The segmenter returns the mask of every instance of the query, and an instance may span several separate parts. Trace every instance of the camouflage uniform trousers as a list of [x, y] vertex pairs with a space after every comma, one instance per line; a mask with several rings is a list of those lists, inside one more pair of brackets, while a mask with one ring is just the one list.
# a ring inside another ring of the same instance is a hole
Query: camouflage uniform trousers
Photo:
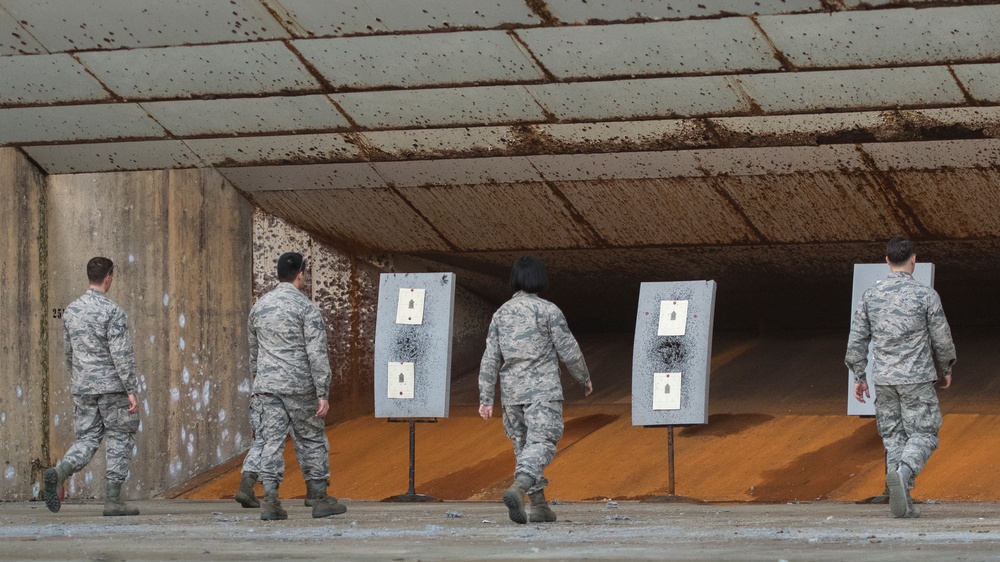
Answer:
[[[887, 456], [887, 463], [890, 468], [904, 462], [911, 468], [913, 478], [922, 471], [926, 462], [938, 445], [938, 433], [942, 423], [942, 416], [933, 382], [896, 385], [876, 385], [875, 391], [876, 395], [875, 408], [878, 433], [882, 437]], [[912, 477], [907, 487], [913, 488]]]
[[516, 459], [515, 475], [524, 474], [534, 479], [534, 484], [528, 491], [529, 495], [547, 487], [548, 481], [543, 475], [544, 470], [552, 461], [556, 453], [558, 441], [563, 437], [562, 401], [545, 401], [535, 403], [503, 406], [503, 423], [506, 434], [512, 442]]
[[127, 394], [123, 393], [74, 395], [74, 424], [76, 439], [61, 461], [70, 465], [72, 473], [79, 472], [92, 460], [103, 438], [107, 435], [106, 454], [106, 478], [108, 483], [123, 483], [128, 476], [131, 458], [135, 443], [134, 437], [139, 425], [139, 414], [128, 412], [129, 403]]
[[306, 481], [328, 481], [330, 476], [329, 465], [329, 446], [325, 430], [325, 420], [315, 416], [319, 403], [315, 394], [303, 394], [299, 395], [262, 393], [258, 395], [262, 414], [260, 427], [263, 444], [260, 454], [259, 480], [265, 483], [282, 481], [285, 468], [283, 454], [286, 437], [291, 430], [293, 441], [300, 444], [296, 454]]
[[[260, 401], [257, 395], [251, 395], [249, 404], [250, 408], [250, 420], [254, 438], [245, 458], [242, 467], [241, 472], [245, 473], [250, 472], [259, 474], [261, 470], [261, 455], [264, 445], [264, 441], [261, 426], [263, 414]], [[296, 453], [296, 458], [301, 459], [302, 455], [301, 449], [298, 441], [293, 433], [292, 438], [293, 446]]]

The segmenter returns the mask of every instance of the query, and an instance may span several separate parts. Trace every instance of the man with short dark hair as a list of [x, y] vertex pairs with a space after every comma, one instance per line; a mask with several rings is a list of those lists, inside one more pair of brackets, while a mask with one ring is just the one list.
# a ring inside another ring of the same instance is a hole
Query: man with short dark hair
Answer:
[[71, 475], [83, 469], [94, 456], [103, 438], [107, 434], [106, 453], [107, 458], [105, 516], [138, 515], [139, 511], [125, 504], [120, 498], [121, 486], [128, 476], [135, 435], [139, 424], [134, 351], [126, 314], [122, 308], [106, 296], [113, 282], [114, 264], [109, 258], [95, 257], [88, 262], [87, 269], [89, 285], [88, 291], [69, 305], [63, 312], [64, 350], [67, 369], [70, 373], [74, 407], [74, 424], [76, 439], [61, 462], [44, 472], [45, 502], [50, 511], [59, 512], [61, 505], [60, 491], [65, 480]]
[[886, 260], [890, 268], [890, 277], [864, 292], [852, 322], [845, 363], [855, 376], [854, 398], [863, 403], [870, 394], [866, 373], [869, 343], [872, 347], [876, 422], [886, 450], [887, 466], [886, 483], [890, 497], [890, 510], [894, 517], [919, 517], [920, 512], [913, 504], [909, 492], [933, 451], [937, 448], [942, 416], [934, 386], [940, 375], [943, 380], [942, 388], [949, 388], [956, 355], [949, 326], [936, 291], [912, 278], [916, 259], [914, 244], [906, 237], [896, 236], [886, 246]]
[[291, 429], [298, 444], [299, 460], [313, 504], [312, 517], [319, 518], [344, 513], [347, 508], [326, 493], [329, 482], [329, 446], [325, 431], [325, 417], [329, 408], [328, 396], [331, 374], [327, 351], [327, 337], [323, 319], [318, 307], [302, 293], [306, 283], [306, 261], [300, 253], [284, 253], [277, 262], [278, 285], [254, 304], [249, 315], [248, 328], [251, 376], [253, 380], [253, 395], [259, 402], [261, 413], [260, 427], [262, 442], [259, 478], [264, 484], [262, 520], [287, 520], [287, 513], [281, 506], [278, 494], [278, 487], [283, 478], [284, 466], [283, 451], [286, 436]]

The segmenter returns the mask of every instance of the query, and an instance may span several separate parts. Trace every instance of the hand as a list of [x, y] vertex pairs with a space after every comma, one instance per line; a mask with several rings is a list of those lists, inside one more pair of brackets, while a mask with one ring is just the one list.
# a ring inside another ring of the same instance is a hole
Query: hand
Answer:
[[481, 404], [479, 408], [479, 415], [485, 420], [491, 419], [493, 412], [493, 406], [489, 405]]
[[592, 393], [593, 389], [592, 381], [588, 379], [588, 381], [584, 386], [584, 397], [588, 396]]
[[328, 412], [329, 408], [329, 403], [328, 399], [319, 399], [318, 409], [315, 417], [320, 418], [325, 418]]
[[[132, 414], [138, 412], [138, 402], [136, 396], [133, 394], [128, 394], [129, 405], [127, 409], [128, 413]], [[950, 381], [950, 376], [949, 379]]]
[[945, 389], [950, 387], [952, 379], [952, 375], [948, 374], [939, 379], [938, 382], [941, 382], [943, 379], [943, 382], [940, 387], [941, 389]]
[[854, 391], [854, 395], [857, 400], [862, 403], [865, 403], [865, 397], [870, 398], [870, 393], [869, 388], [866, 382], [855, 383]]

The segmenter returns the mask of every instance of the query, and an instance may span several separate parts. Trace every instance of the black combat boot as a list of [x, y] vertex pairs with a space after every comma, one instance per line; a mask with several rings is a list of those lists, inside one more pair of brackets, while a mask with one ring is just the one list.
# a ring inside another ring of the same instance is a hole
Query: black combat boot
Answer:
[[46, 469], [43, 475], [44, 491], [44, 500], [47, 508], [52, 512], [58, 512], [61, 507], [61, 493], [63, 484], [67, 478], [71, 475], [70, 468], [68, 464], [61, 462], [57, 466]]
[[252, 472], [244, 472], [242, 475], [240, 485], [235, 495], [235, 501], [239, 503], [245, 508], [258, 508], [262, 505], [255, 495], [254, 486], [258, 478], [258, 473]]
[[530, 505], [531, 506], [529, 518], [529, 521], [534, 523], [543, 522], [555, 522], [557, 518], [556, 514], [552, 511], [545, 497], [543, 489], [529, 495]]
[[311, 480], [307, 482], [307, 500], [312, 498], [312, 518], [321, 518], [344, 513], [347, 511], [347, 507], [338, 502], [336, 498], [332, 497], [327, 494], [328, 481], [324, 480]]
[[106, 497], [103, 514], [105, 516], [132, 516], [139, 515], [139, 510], [124, 503], [120, 497], [122, 483], [118, 483], [106, 482]]
[[275, 482], [265, 482], [264, 487], [264, 496], [262, 504], [263, 509], [261, 515], [261, 520], [286, 520], [288, 517], [287, 512], [281, 507], [281, 503], [278, 494], [278, 484]]
[[529, 476], [522, 474], [518, 474], [510, 488], [507, 489], [503, 495], [503, 501], [509, 511], [509, 518], [516, 523], [523, 524], [527, 523], [527, 515], [524, 508], [524, 496], [533, 483], [533, 479]]

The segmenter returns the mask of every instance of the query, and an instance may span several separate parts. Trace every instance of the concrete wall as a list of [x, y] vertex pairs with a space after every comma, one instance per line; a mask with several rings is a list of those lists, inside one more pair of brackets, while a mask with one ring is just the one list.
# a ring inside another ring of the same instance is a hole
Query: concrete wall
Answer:
[[0, 148], [0, 236], [4, 242], [0, 246], [0, 369], [0, 465], [0, 500], [22, 500], [34, 497], [33, 483], [40, 479], [40, 471], [47, 462], [47, 440], [44, 432], [46, 407], [47, 357], [45, 350], [48, 325], [45, 280], [44, 238], [45, 202], [44, 177], [20, 152], [12, 148]]
[[[47, 218], [50, 308], [63, 308], [87, 289], [85, 263], [96, 254], [109, 257], [116, 262], [116, 277], [109, 295], [127, 310], [136, 347], [141, 422], [132, 474], [124, 489], [129, 498], [144, 498], [158, 494], [246, 450], [251, 439], [246, 416], [249, 390], [244, 381], [247, 368], [246, 318], [251, 302], [251, 266], [252, 206], [217, 173], [209, 170], [166, 171], [49, 176]], [[73, 440], [72, 403], [63, 355], [61, 319], [48, 318], [51, 402], [51, 461], [59, 460]], [[67, 483], [67, 495], [74, 497], [103, 496], [105, 462], [103, 445], [92, 463]]]

